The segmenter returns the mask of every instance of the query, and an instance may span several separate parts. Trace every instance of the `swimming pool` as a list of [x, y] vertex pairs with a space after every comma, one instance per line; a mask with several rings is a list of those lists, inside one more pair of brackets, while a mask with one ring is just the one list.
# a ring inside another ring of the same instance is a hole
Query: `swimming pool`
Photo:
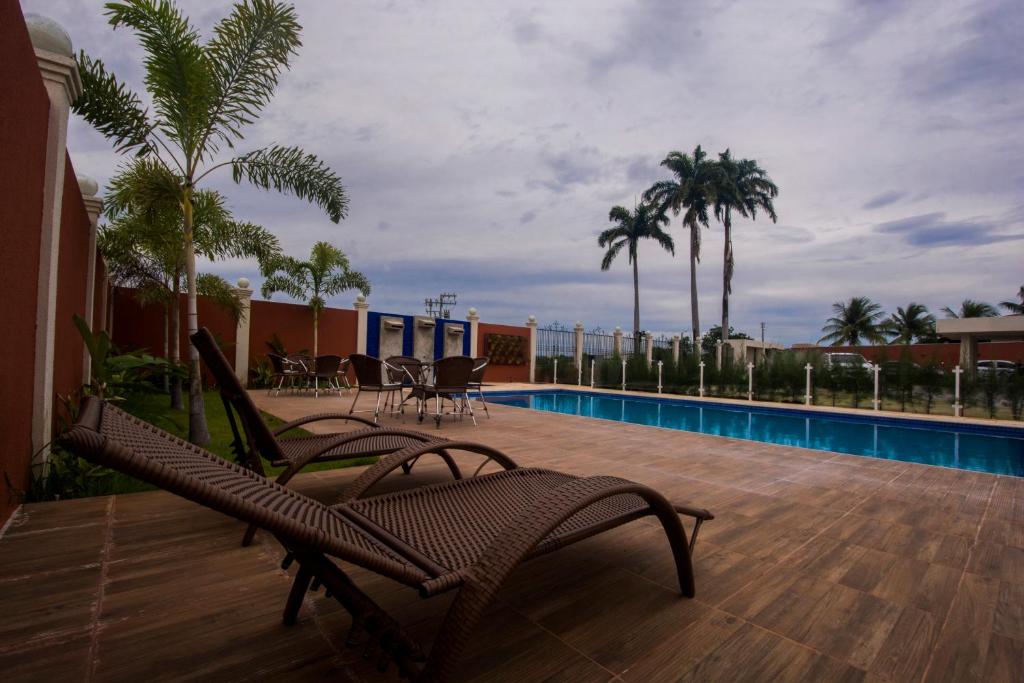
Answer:
[[792, 409], [743, 406], [651, 397], [617, 397], [595, 392], [547, 391], [488, 393], [489, 402], [543, 411], [576, 415], [791, 446], [1015, 476], [1024, 476], [1024, 430], [1018, 428], [842, 414]]

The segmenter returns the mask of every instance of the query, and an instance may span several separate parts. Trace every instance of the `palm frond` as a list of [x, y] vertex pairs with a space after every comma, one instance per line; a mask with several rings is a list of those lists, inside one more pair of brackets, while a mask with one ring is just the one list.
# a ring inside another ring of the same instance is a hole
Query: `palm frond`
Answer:
[[348, 199], [339, 177], [325, 164], [314, 156], [294, 147], [283, 147], [275, 145], [253, 151], [231, 160], [233, 179], [239, 183], [243, 177], [258, 187], [291, 193], [301, 199], [313, 202], [324, 210], [333, 222], [337, 223], [347, 215]]
[[232, 138], [240, 137], [240, 129], [253, 121], [270, 100], [281, 72], [288, 68], [290, 58], [301, 44], [299, 37], [300, 28], [292, 6], [266, 0], [249, 0], [236, 4], [231, 14], [224, 18], [214, 29], [214, 37], [206, 47], [212, 69], [214, 91], [206, 136], [211, 143], [210, 152], [216, 151], [216, 139], [232, 146]]
[[623, 248], [629, 244], [628, 240], [624, 238], [610, 245], [605, 253], [601, 263], [601, 270], [605, 271], [609, 270], [616, 257]]
[[151, 216], [160, 211], [166, 211], [180, 206], [183, 179], [170, 171], [154, 157], [145, 157], [135, 159], [120, 166], [114, 178], [109, 182], [104, 199], [104, 209], [107, 217], [113, 219], [129, 211], [133, 211]]
[[241, 320], [243, 311], [241, 301], [235, 287], [222, 277], [214, 274], [202, 273], [196, 277], [197, 294], [210, 298], [213, 302], [232, 316], [236, 323]]
[[82, 95], [73, 102], [72, 109], [113, 143], [119, 153], [135, 152], [138, 157], [153, 151], [148, 138], [151, 128], [140, 98], [124, 84], [118, 81], [114, 75], [107, 72], [101, 60], [93, 60], [82, 50], [76, 59], [82, 84]]
[[214, 92], [212, 70], [199, 40], [198, 32], [170, 0], [125, 0], [106, 4], [106, 14], [113, 28], [124, 26], [134, 30], [145, 51], [145, 82], [159, 116], [159, 127], [168, 137], [179, 144], [187, 157], [194, 158], [204, 130]]
[[308, 291], [302, 282], [297, 280], [286, 273], [279, 272], [270, 275], [265, 278], [261, 287], [261, 295], [265, 298], [270, 299], [272, 294], [280, 292], [296, 300], [301, 300], [306, 297]]

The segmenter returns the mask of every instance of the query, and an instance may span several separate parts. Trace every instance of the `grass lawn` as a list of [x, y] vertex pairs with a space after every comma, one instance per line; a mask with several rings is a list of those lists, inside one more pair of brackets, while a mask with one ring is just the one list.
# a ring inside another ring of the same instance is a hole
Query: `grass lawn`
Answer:
[[[155, 425], [184, 439], [188, 437], [188, 412], [173, 410], [169, 407], [169, 396], [159, 393], [134, 395], [119, 403], [119, 407]], [[235, 461], [230, 446], [233, 437], [223, 404], [218, 391], [209, 391], [204, 394], [207, 423], [212, 441], [205, 446], [206, 449], [230, 461]], [[102, 488], [96, 495], [120, 494], [154, 489], [153, 486], [119, 473], [114, 473]], [[372, 464], [377, 460], [374, 456], [364, 459], [314, 463], [304, 468], [304, 472]], [[263, 411], [264, 420], [272, 430], [284, 422]], [[271, 467], [265, 459], [264, 467], [272, 477], [283, 471], [283, 467]], [[310, 435], [307, 431], [300, 428], [289, 431], [288, 437]]]

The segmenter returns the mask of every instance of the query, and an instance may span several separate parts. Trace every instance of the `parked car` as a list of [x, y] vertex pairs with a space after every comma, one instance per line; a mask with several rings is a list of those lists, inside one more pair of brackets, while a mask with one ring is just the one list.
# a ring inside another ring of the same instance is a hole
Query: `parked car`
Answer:
[[977, 372], [979, 376], [986, 376], [993, 372], [998, 376], [1011, 375], [1017, 372], [1018, 364], [1012, 361], [1002, 360], [987, 360], [985, 361], [979, 361], [976, 366]]
[[873, 366], [862, 354], [856, 353], [825, 353], [823, 356], [826, 367], [839, 366], [850, 368], [861, 368], [865, 370], [871, 370]]

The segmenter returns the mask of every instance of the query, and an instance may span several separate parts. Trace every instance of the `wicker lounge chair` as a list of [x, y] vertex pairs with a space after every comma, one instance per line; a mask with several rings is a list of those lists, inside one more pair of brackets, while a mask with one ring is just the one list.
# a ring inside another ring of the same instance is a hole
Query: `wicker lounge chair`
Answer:
[[[341, 503], [330, 507], [220, 458], [148, 424], [93, 396], [83, 400], [77, 424], [60, 437], [61, 444], [85, 459], [123, 472], [200, 504], [271, 532], [286, 548], [284, 568], [297, 561], [298, 569], [284, 608], [284, 623], [295, 623], [307, 590], [322, 586], [352, 615], [353, 633], [366, 633], [367, 655], [376, 654], [381, 667], [393, 660], [401, 675], [423, 681], [448, 681], [479, 621], [510, 573], [522, 562], [646, 516], [657, 516], [670, 543], [682, 595], [695, 596], [691, 553], [700, 523], [713, 517], [705, 510], [674, 506], [651, 488], [613, 477], [581, 478], [544, 469], [521, 469], [501, 453], [484, 446], [461, 442], [428, 444], [388, 456], [364, 472], [344, 492]], [[458, 593], [442, 622], [429, 655], [368, 595], [361, 591], [333, 557], [415, 588], [423, 598], [458, 589]], [[370, 487], [404, 462], [434, 453], [447, 461], [456, 481], [363, 498]], [[477, 453], [503, 466], [504, 471], [463, 480], [449, 451]], [[679, 514], [690, 515], [697, 520], [689, 545]]]
[[[310, 463], [356, 459], [384, 455], [439, 439], [414, 430], [386, 429], [364, 418], [344, 413], [324, 413], [307, 416], [287, 423], [272, 431], [267, 427], [254, 403], [240, 383], [209, 330], [203, 327], [190, 337], [218, 385], [234, 438], [232, 446], [239, 462], [258, 474], [267, 475], [261, 459], [266, 459], [273, 466], [286, 468], [275, 481], [283, 485]], [[323, 420], [339, 420], [360, 423], [364, 428], [339, 433], [319, 434], [300, 437], [280, 438], [291, 430], [304, 425]], [[242, 545], [249, 545], [255, 532], [255, 526], [249, 526]], [[410, 462], [403, 470], [408, 474], [414, 463]], [[239, 432], [239, 422], [244, 433]]]

